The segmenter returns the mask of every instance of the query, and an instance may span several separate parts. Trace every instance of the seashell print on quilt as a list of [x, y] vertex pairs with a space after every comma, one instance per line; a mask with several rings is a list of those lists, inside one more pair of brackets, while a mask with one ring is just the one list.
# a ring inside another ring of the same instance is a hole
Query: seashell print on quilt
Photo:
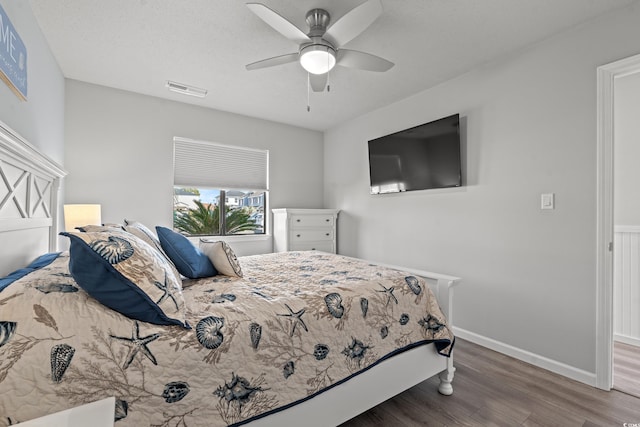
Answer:
[[75, 353], [75, 349], [67, 344], [59, 344], [51, 348], [51, 377], [54, 382], [59, 383], [62, 379], [67, 369], [68, 368]]
[[295, 363], [292, 361], [288, 361], [285, 365], [283, 369], [283, 374], [285, 378], [286, 379], [287, 379], [292, 375], [295, 373]]
[[111, 264], [116, 264], [129, 258], [134, 254], [134, 249], [129, 241], [115, 236], [109, 236], [107, 240], [96, 240], [90, 243], [90, 247], [97, 253]]
[[254, 322], [249, 325], [249, 328], [251, 343], [252, 348], [257, 349], [260, 342], [261, 337], [262, 333], [262, 327], [258, 324]]
[[124, 400], [120, 399], [116, 399], [115, 410], [114, 421], [118, 421], [123, 419], [127, 417], [128, 413], [128, 402]]
[[408, 285], [411, 290], [415, 295], [419, 295], [421, 293], [422, 289], [417, 278], [414, 276], [406, 276], [405, 279], [406, 284]]
[[326, 295], [324, 299], [328, 310], [331, 315], [336, 318], [341, 318], [343, 315], [345, 310], [342, 304], [342, 300], [341, 296], [337, 293], [331, 293]]
[[11, 338], [15, 331], [17, 326], [17, 322], [7, 321], [0, 321], [0, 347], [4, 346]]
[[225, 319], [213, 316], [209, 316], [199, 321], [196, 327], [196, 336], [199, 343], [204, 347], [208, 349], [216, 349], [222, 344], [224, 337], [220, 330], [224, 325], [224, 320]]
[[360, 300], [360, 304], [363, 318], [366, 318], [368, 310], [368, 305], [369, 303], [367, 298], [363, 297], [361, 297]]
[[188, 383], [183, 381], [174, 381], [166, 384], [162, 396], [167, 403], [173, 403], [177, 402], [181, 400], [189, 393], [190, 389]]
[[330, 349], [328, 348], [330, 347], [325, 344], [316, 344], [314, 348], [314, 350], [313, 354], [317, 361], [318, 360], [322, 360], [326, 358], [329, 353]]

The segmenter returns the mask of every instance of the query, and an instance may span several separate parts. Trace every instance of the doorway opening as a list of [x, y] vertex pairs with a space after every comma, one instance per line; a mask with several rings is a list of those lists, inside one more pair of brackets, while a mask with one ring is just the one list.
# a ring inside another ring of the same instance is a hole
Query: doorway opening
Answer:
[[[614, 227], [616, 220], [614, 213], [614, 162], [615, 94], [616, 82], [625, 77], [640, 73], [640, 54], [597, 68], [597, 107], [598, 113], [597, 158], [597, 279], [596, 346], [596, 386], [609, 391], [614, 385], [614, 362], [618, 361], [621, 368], [625, 363], [618, 355], [623, 353], [614, 352], [614, 313], [616, 301], [614, 297], [614, 273], [615, 269], [613, 253], [617, 241], [614, 237]], [[619, 379], [619, 385], [624, 386]]]

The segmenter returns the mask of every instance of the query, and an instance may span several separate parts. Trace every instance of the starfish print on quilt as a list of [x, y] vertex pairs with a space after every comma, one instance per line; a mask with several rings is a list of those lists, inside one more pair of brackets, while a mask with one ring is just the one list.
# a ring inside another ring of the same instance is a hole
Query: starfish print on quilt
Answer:
[[393, 293], [396, 287], [392, 286], [388, 288], [387, 289], [384, 285], [380, 284], [380, 286], [384, 289], [382, 290], [377, 290], [377, 292], [383, 293], [387, 294], [387, 299], [386, 306], [388, 306], [392, 299], [396, 304], [398, 304], [398, 300], [397, 299]]
[[138, 322], [136, 320], [131, 338], [110, 335], [111, 338], [118, 340], [122, 342], [130, 348], [125, 362], [122, 369], [127, 369], [139, 352], [140, 352], [155, 365], [157, 365], [157, 360], [150, 350], [147, 345], [161, 336], [157, 333], [143, 337], [140, 337]]
[[169, 288], [171, 286], [167, 283], [166, 274], [165, 275], [165, 281], [163, 285], [162, 283], [155, 281], [154, 283], [156, 287], [163, 291], [163, 295], [161, 297], [156, 303], [158, 305], [168, 298], [170, 298], [173, 302], [175, 306], [176, 310], [180, 310], [177, 302], [174, 296]]
[[289, 305], [284, 304], [287, 309], [288, 309], [289, 313], [285, 314], [278, 314], [278, 316], [290, 317], [293, 321], [293, 325], [290, 334], [292, 337], [295, 332], [297, 325], [300, 324], [304, 330], [308, 332], [308, 329], [301, 316], [305, 313], [306, 309], [304, 308], [296, 312], [291, 309]]

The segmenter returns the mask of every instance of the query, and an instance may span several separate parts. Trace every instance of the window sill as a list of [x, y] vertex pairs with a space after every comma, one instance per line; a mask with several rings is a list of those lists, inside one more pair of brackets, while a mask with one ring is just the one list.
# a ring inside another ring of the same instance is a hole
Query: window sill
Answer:
[[262, 234], [258, 235], [246, 235], [226, 236], [212, 235], [208, 236], [204, 236], [187, 237], [189, 240], [197, 245], [201, 238], [211, 240], [219, 240], [227, 242], [247, 242], [264, 241], [271, 240], [272, 236], [269, 234]]

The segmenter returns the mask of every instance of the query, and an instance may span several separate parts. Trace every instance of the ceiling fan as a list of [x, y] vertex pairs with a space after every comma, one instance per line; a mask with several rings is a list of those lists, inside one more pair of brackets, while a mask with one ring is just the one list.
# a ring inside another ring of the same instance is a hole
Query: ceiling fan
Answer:
[[309, 33], [305, 33], [281, 15], [261, 3], [247, 3], [247, 7], [266, 23], [287, 38], [299, 45], [298, 52], [291, 53], [262, 60], [246, 65], [246, 70], [254, 70], [299, 61], [302, 67], [309, 72], [309, 83], [313, 91], [322, 93], [327, 85], [329, 71], [336, 65], [345, 67], [378, 72], [384, 72], [395, 66], [392, 62], [372, 54], [341, 48], [347, 43], [369, 27], [382, 13], [382, 7], [381, 0], [368, 0], [350, 11], [331, 25], [330, 15], [326, 10], [317, 8], [307, 12], [306, 21], [309, 26]]

